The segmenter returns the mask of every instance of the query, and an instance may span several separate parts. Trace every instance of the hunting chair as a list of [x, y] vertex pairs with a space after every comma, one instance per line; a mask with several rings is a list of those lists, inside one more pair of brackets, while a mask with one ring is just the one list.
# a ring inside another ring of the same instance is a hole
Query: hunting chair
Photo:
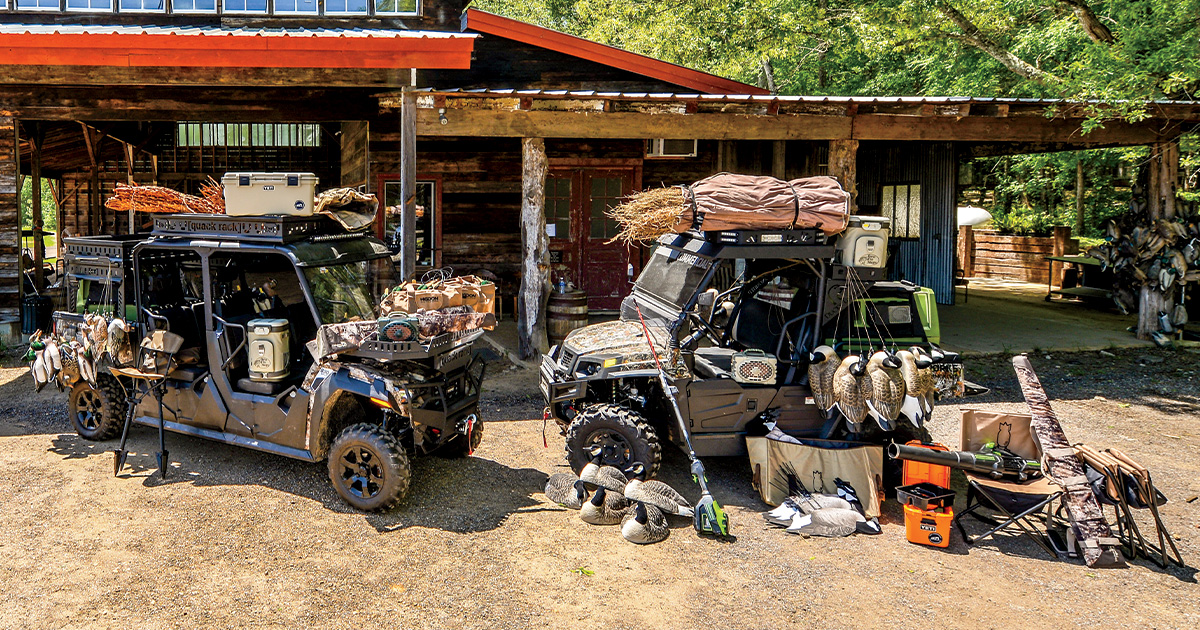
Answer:
[[[1167, 502], [1166, 497], [1154, 487], [1149, 471], [1117, 449], [1096, 450], [1086, 445], [1078, 444], [1074, 448], [1077, 456], [1087, 465], [1087, 475], [1093, 491], [1102, 509], [1107, 505], [1113, 507], [1118, 538], [1122, 544], [1128, 557], [1143, 556], [1165, 569], [1171, 562], [1184, 567], [1181, 556], [1157, 509], [1161, 505]], [[1152, 517], [1158, 540], [1156, 544], [1147, 540], [1142, 534], [1134, 517], [1134, 509], [1148, 510]]]
[[[1052, 508], [1061, 508], [1064, 490], [1049, 477], [1042, 476], [1024, 481], [997, 479], [985, 475], [965, 472], [968, 487], [966, 508], [954, 516], [954, 523], [967, 544], [971, 546], [1002, 531], [1028, 537], [1054, 558], [1059, 557], [1043, 529], [1058, 519]], [[962, 410], [962, 450], [972, 452], [977, 451], [990, 441], [998, 444], [1027, 459], [1040, 460], [1043, 455], [1030, 429], [1030, 416], [1023, 414], [1009, 414], [978, 410]], [[968, 517], [991, 526], [987, 531], [976, 536], [969, 535], [962, 521]]]
[[119, 446], [114, 453], [114, 475], [118, 475], [129, 453], [125, 449], [129, 430], [137, 407], [148, 395], [153, 395], [158, 402], [159, 432], [159, 451], [156, 457], [161, 478], [165, 478], [169, 461], [165, 443], [165, 424], [163, 398], [166, 378], [174, 366], [175, 358], [183, 343], [183, 337], [165, 330], [155, 330], [141, 340], [134, 366], [121, 368], [113, 367], [109, 370], [121, 383], [123, 378], [133, 381], [134, 386], [126, 390], [126, 417]]

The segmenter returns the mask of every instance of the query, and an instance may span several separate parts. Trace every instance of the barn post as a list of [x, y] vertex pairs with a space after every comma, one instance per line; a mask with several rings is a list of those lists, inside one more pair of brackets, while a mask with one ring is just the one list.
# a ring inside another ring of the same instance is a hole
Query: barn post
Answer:
[[32, 122], [33, 130], [30, 140], [32, 150], [31, 171], [31, 199], [32, 203], [31, 214], [31, 232], [33, 236], [32, 246], [34, 289], [40, 292], [44, 287], [44, 271], [43, 266], [44, 252], [42, 178], [41, 174], [42, 156], [42, 146], [44, 138], [44, 132], [39, 122]]
[[[1151, 152], [1148, 166], [1146, 191], [1147, 201], [1146, 207], [1149, 218], [1147, 225], [1155, 225], [1159, 219], [1173, 220], [1175, 215], [1177, 178], [1179, 169], [1179, 146], [1177, 141], [1156, 142], [1151, 147]], [[1158, 316], [1159, 312], [1170, 312], [1170, 301], [1166, 292], [1149, 284], [1142, 284], [1139, 294], [1137, 335], [1138, 339], [1151, 339], [1151, 334], [1160, 330]]]
[[416, 255], [416, 201], [415, 197], [416, 175], [416, 92], [409, 88], [404, 88], [401, 99], [400, 126], [401, 145], [400, 157], [401, 191], [402, 207], [400, 219], [401, 236], [400, 241], [400, 271], [403, 279], [411, 279], [415, 273]]
[[829, 141], [828, 160], [828, 172], [830, 176], [836, 178], [850, 197], [850, 214], [857, 214], [857, 180], [856, 167], [858, 140], [846, 139], [833, 139]]
[[520, 219], [523, 252], [521, 282], [517, 308], [518, 330], [518, 353], [521, 359], [533, 359], [548, 351], [548, 343], [545, 310], [549, 294], [549, 263], [548, 240], [546, 233], [545, 200], [545, 184], [548, 164], [543, 138], [523, 138], [522, 143], [522, 202]]

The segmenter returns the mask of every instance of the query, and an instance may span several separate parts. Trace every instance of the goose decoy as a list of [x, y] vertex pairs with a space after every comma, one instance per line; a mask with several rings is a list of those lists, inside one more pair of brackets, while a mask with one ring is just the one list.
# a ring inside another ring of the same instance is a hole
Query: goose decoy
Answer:
[[811, 513], [797, 515], [786, 529], [788, 533], [796, 534], [806, 537], [844, 537], [857, 532], [872, 534], [881, 533], [877, 522], [869, 520], [857, 510], [850, 508], [824, 508]]
[[919, 428], [923, 426], [925, 415], [919, 396], [918, 369], [914, 355], [908, 350], [900, 350], [896, 354], [901, 363], [900, 371], [905, 385], [905, 394], [900, 410], [900, 414], [909, 420], [915, 426]]
[[621, 531], [623, 538], [636, 544], [649, 544], [659, 542], [667, 538], [670, 532], [665, 515], [656, 507], [639, 501], [635, 503], [633, 510], [625, 514], [621, 522]]
[[833, 407], [835, 402], [833, 390], [833, 379], [841, 363], [836, 352], [830, 346], [823, 345], [816, 348], [810, 355], [810, 362], [808, 368], [809, 384], [815, 403], [828, 414]]
[[602, 488], [621, 496], [628, 482], [627, 478], [621, 470], [612, 466], [586, 466], [580, 476], [580, 480], [585, 484]]
[[868, 413], [865, 400], [870, 396], [871, 381], [866, 377], [865, 363], [860, 356], [851, 355], [843, 359], [836, 370], [833, 381], [834, 405], [845, 418], [852, 433], [861, 433], [862, 425]]
[[[810, 492], [798, 478], [786, 463], [783, 469], [786, 474], [788, 495], [780, 506], [764, 514], [764, 518], [774, 524], [788, 527], [797, 514], [810, 514], [818, 510], [828, 508], [849, 509], [853, 506], [842, 497], [828, 494]], [[772, 484], [781, 487], [774, 480]]]
[[898, 418], [905, 395], [904, 381], [899, 369], [889, 366], [885, 361], [890, 358], [886, 352], [880, 351], [873, 354], [867, 365], [867, 376], [871, 384], [870, 394], [865, 401], [869, 415], [875, 419], [882, 430], [889, 431], [894, 429], [894, 421]]
[[693, 517], [694, 513], [692, 505], [677, 491], [666, 483], [655, 480], [643, 480], [645, 473], [645, 465], [637, 461], [631, 468], [631, 478], [623, 491], [624, 496], [628, 500], [647, 504], [660, 510], [664, 513], [687, 517]]
[[133, 363], [134, 358], [127, 334], [130, 328], [122, 318], [116, 318], [107, 326], [107, 339], [105, 343], [105, 348], [114, 364], [125, 365]]
[[627, 500], [621, 494], [614, 492], [609, 492], [601, 485], [590, 500], [581, 506], [580, 517], [585, 522], [596, 525], [615, 525], [620, 523], [624, 517], [631, 509]]
[[583, 482], [577, 477], [570, 473], [557, 473], [550, 476], [545, 487], [544, 493], [549, 500], [563, 507], [579, 510], [588, 498], [588, 492]]

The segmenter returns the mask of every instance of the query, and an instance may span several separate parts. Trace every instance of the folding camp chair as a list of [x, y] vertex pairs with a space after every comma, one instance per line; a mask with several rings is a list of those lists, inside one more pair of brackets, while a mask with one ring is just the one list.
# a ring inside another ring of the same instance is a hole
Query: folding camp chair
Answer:
[[[1130, 557], [1142, 556], [1165, 568], [1173, 562], [1183, 567], [1182, 558], [1170, 534], [1162, 521], [1157, 508], [1166, 502], [1166, 497], [1153, 486], [1149, 471], [1120, 451], [1111, 448], [1102, 452], [1085, 445], [1079, 444], [1074, 446], [1077, 455], [1089, 468], [1089, 480], [1094, 479], [1093, 490], [1102, 508], [1106, 505], [1111, 505], [1114, 511], [1118, 538]], [[1152, 516], [1158, 540], [1157, 544], [1148, 541], [1142, 534], [1134, 516], [1134, 509], [1147, 509]], [[1168, 549], [1174, 554], [1173, 559]]]
[[159, 431], [159, 451], [156, 457], [161, 477], [165, 479], [169, 461], [165, 443], [165, 424], [163, 400], [166, 377], [173, 367], [175, 356], [182, 346], [183, 337], [164, 330], [155, 330], [144, 338], [140, 344], [134, 366], [122, 368], [113, 367], [109, 370], [121, 382], [121, 376], [133, 381], [132, 393], [126, 389], [127, 411], [120, 443], [114, 454], [114, 475], [118, 475], [129, 453], [125, 449], [129, 430], [137, 407], [148, 395], [153, 395], [158, 403]]
[[[988, 476], [966, 472], [968, 487], [966, 508], [955, 515], [954, 523], [966, 543], [970, 545], [1005, 531], [1027, 536], [1055, 558], [1059, 557], [1047, 535], [1041, 529], [1035, 519], [1041, 519], [1047, 526], [1057, 519], [1055, 508], [1060, 507], [1064, 493], [1062, 488], [1050, 478], [1044, 476], [1022, 482], [1008, 479], [995, 479]], [[987, 442], [997, 443], [1028, 459], [1041, 459], [1042, 453], [1030, 430], [1030, 415], [964, 409], [962, 413], [962, 451], [977, 451]], [[976, 536], [969, 535], [962, 521], [968, 517], [992, 526], [989, 530]]]

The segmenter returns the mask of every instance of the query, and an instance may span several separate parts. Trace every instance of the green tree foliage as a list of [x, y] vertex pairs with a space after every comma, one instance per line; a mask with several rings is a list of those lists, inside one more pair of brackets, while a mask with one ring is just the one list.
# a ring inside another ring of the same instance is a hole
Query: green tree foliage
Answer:
[[[1093, 101], [1089, 129], [1116, 118], [1136, 120], [1147, 115], [1146, 102], [1162, 99], [1194, 100], [1200, 90], [1200, 0], [680, 0], [668, 3], [639, 0], [476, 0], [473, 6], [654, 57], [769, 88], [780, 94], [847, 95], [967, 95], [981, 97], [1035, 97]], [[988, 175], [984, 187], [965, 191], [966, 203], [982, 196], [1002, 221], [1034, 231], [1055, 224], [1073, 224], [1076, 162], [1085, 164], [1087, 232], [1095, 233], [1103, 219], [1121, 211], [1128, 203], [1127, 178], [1118, 176], [1119, 166], [1132, 173], [1145, 156], [1145, 150], [1100, 150], [981, 160], [972, 168]], [[1182, 140], [1185, 194], [1195, 196], [1200, 180], [1200, 149], [1193, 135]]]
[[[53, 233], [57, 227], [57, 208], [54, 201], [54, 191], [49, 180], [42, 178], [42, 217], [43, 229]], [[20, 195], [20, 207], [21, 229], [32, 229], [33, 204], [33, 178], [27, 176], [23, 181], [22, 189]]]

